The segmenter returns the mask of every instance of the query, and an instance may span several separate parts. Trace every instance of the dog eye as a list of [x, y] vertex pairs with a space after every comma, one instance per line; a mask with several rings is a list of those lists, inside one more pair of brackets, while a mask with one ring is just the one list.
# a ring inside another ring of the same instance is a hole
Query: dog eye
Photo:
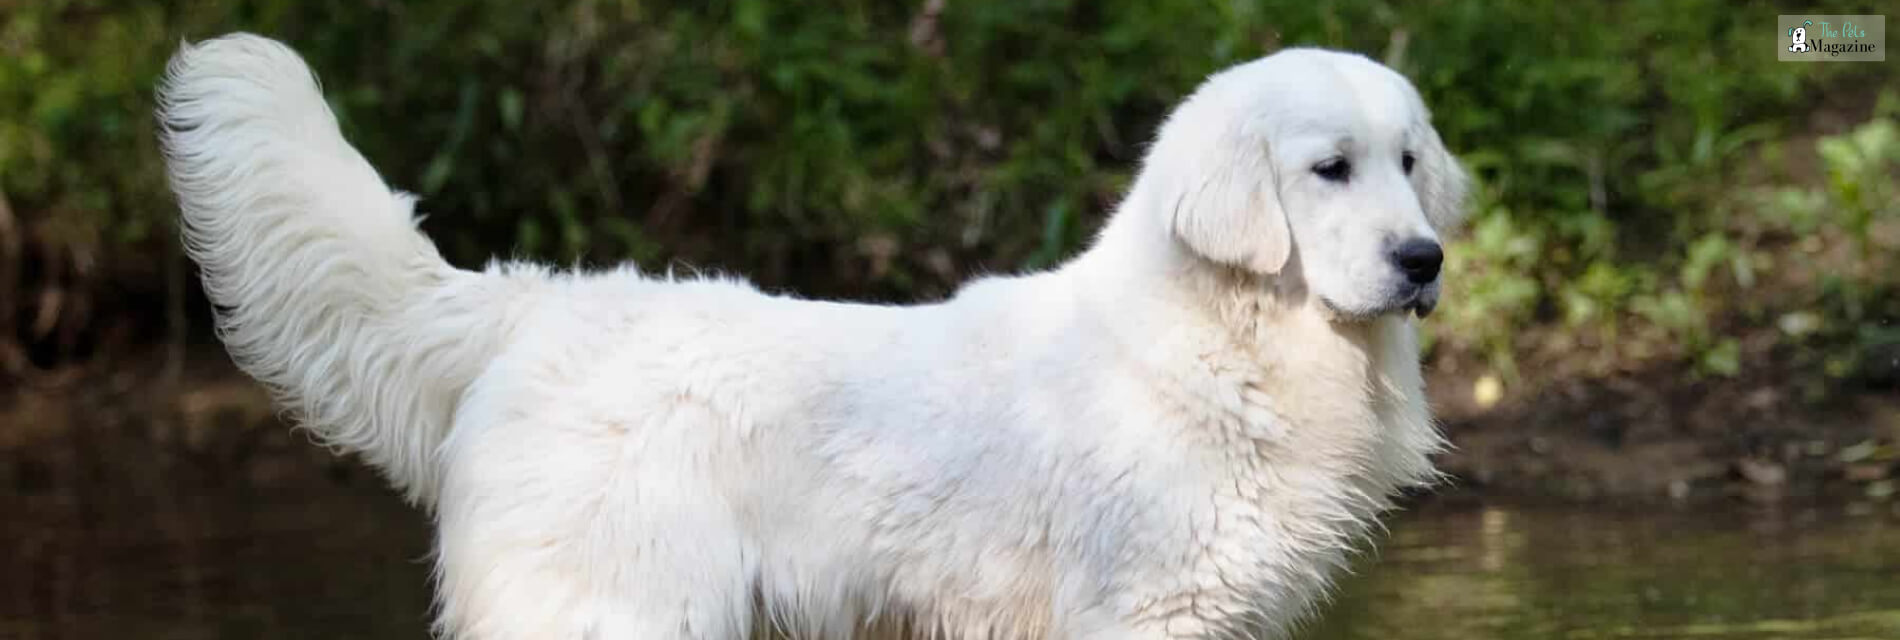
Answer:
[[1401, 163], [1403, 172], [1408, 175], [1412, 172], [1415, 162], [1415, 158], [1413, 154], [1409, 152], [1402, 153]]
[[1334, 157], [1320, 162], [1313, 167], [1313, 172], [1326, 180], [1334, 182], [1345, 182], [1349, 180], [1351, 171], [1351, 166], [1349, 161], [1342, 157]]

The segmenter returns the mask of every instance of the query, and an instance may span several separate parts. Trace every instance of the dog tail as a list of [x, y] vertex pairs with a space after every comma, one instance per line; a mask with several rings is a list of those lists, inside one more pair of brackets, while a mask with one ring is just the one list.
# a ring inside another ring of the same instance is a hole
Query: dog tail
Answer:
[[345, 141], [310, 69], [296, 53], [276, 41], [249, 34], [237, 34], [183, 46], [170, 62], [158, 94], [161, 137], [170, 183], [181, 204], [184, 247], [201, 269], [206, 290], [217, 311], [219, 334], [240, 368], [272, 389], [279, 402], [328, 445], [361, 453], [413, 502], [432, 504], [441, 473], [436, 453], [449, 431], [458, 398], [500, 348], [514, 294], [508, 277], [454, 269], [416, 227], [413, 196], [391, 190], [361, 155]]

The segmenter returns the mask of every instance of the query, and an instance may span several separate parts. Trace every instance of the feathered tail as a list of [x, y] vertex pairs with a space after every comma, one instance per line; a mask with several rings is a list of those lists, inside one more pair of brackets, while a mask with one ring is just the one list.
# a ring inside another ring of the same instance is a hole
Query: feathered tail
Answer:
[[163, 144], [171, 184], [181, 203], [185, 247], [202, 271], [207, 292], [218, 309], [220, 335], [240, 367], [277, 392], [278, 399], [328, 444], [362, 453], [414, 502], [432, 503], [440, 477], [435, 451], [448, 433], [459, 395], [493, 356], [505, 332], [509, 283], [501, 276], [453, 269], [416, 228], [412, 196], [390, 190], [364, 158], [345, 141], [312, 73], [297, 54], [278, 42], [252, 35], [236, 34], [182, 47], [170, 63], [159, 94]]

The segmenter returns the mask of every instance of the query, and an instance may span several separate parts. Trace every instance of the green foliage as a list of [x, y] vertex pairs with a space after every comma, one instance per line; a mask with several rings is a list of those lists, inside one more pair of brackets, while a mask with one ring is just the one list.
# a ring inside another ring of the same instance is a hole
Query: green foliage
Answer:
[[[1796, 229], [1778, 227], [1744, 195], [1763, 182], [1798, 180], [1760, 170], [1777, 139], [1805, 129], [1785, 114], [1806, 113], [1819, 94], [1846, 101], [1867, 98], [1866, 90], [1822, 93], [1828, 87], [1865, 87], [1889, 79], [1873, 67], [1809, 65], [1797, 70], [1762, 53], [1757, 16], [1776, 12], [1768, 7], [1714, 1], [1623, 5], [1579, 4], [1558, 11], [1537, 3], [1432, 12], [1438, 21], [1417, 27], [1451, 49], [1497, 48], [1494, 56], [1462, 56], [1447, 50], [1410, 73], [1432, 101], [1439, 126], [1484, 182], [1471, 232], [1447, 266], [1453, 320], [1436, 328], [1439, 345], [1482, 358], [1508, 377], [1518, 372], [1516, 357], [1545, 343], [1601, 345], [1603, 352], [1580, 356], [1599, 371], [1658, 356], [1684, 358], [1704, 375], [1733, 376], [1743, 369], [1742, 335], [1753, 330], [1734, 318], [1763, 312], [1758, 305], [1801, 305], [1762, 281], [1762, 267]], [[1806, 230], [1845, 222], [1863, 238], [1873, 209], [1893, 206], [1891, 197], [1874, 196], [1859, 213], [1837, 211], [1834, 201], [1852, 195], [1852, 188], [1829, 193], [1786, 187], [1773, 196]], [[1823, 150], [1824, 162], [1868, 183], [1880, 170], [1824, 157], [1861, 153]], [[1503, 36], [1469, 44], [1449, 35], [1507, 28]], [[1459, 73], [1458, 63], [1489, 68], [1489, 73]], [[1845, 280], [1864, 285], [1874, 273], [1861, 272]]]
[[[1736, 331], [1720, 318], [1773, 311], [1735, 307], [1730, 292], [1761, 287], [1764, 267], [1799, 237], [1846, 238], [1871, 265], [1894, 200], [1892, 115], [1818, 145], [1826, 186], [1810, 190], [1796, 177], [1758, 170], [1806, 125], [1785, 116], [1808, 111], [1823, 88], [1890, 82], [1880, 65], [1775, 63], [1760, 27], [1780, 10], [1770, 2], [1570, 3], [1039, 0], [766, 2], [418, 0], [410, 2], [42, 0], [14, 5], [0, 37], [0, 185], [28, 225], [75, 245], [160, 251], [172, 213], [159, 174], [150, 115], [152, 86], [175, 43], [244, 28], [287, 40], [318, 68], [347, 132], [396, 186], [421, 193], [430, 234], [464, 265], [498, 252], [571, 262], [639, 261], [654, 269], [674, 261], [742, 270], [767, 284], [815, 294], [897, 299], [940, 296], [970, 272], [1047, 266], [1076, 251], [1117, 201], [1160, 117], [1210, 71], [1290, 45], [1354, 49], [1390, 62], [1418, 84], [1442, 134], [1480, 181], [1470, 232], [1451, 253], [1445, 318], [1432, 322], [1435, 345], [1512, 373], [1532, 325], [1587, 335], [1627, 353], [1677, 355], [1718, 376], [1741, 369]], [[1892, 290], [1871, 267], [1836, 272], [1809, 287], [1827, 336], [1855, 335]], [[1821, 2], [1812, 11], [1878, 13], [1853, 2]]]
[[62, 33], [65, 16], [91, 8], [70, 0], [51, 0], [8, 9], [8, 17], [0, 31], [0, 189], [27, 220], [44, 219], [34, 230], [49, 242], [68, 245], [92, 245], [104, 242], [136, 242], [150, 238], [168, 217], [164, 208], [152, 206], [163, 185], [155, 166], [156, 146], [149, 114], [149, 82], [163, 66], [162, 17], [149, 7], [89, 16], [83, 33]]
[[[1900, 354], [1900, 294], [1900, 208], [1900, 109], [1900, 95], [1890, 91], [1883, 95], [1875, 119], [1840, 135], [1822, 137], [1814, 144], [1826, 177], [1824, 186], [1805, 190], [1786, 188], [1768, 192], [1769, 213], [1782, 206], [1780, 220], [1806, 240], [1801, 248], [1816, 265], [1807, 278], [1807, 295], [1798, 301], [1809, 311], [1791, 312], [1780, 325], [1793, 339], [1807, 339], [1821, 346], [1822, 370], [1834, 378], [1849, 377], [1876, 363], [1866, 362], [1875, 353]], [[1788, 331], [1790, 324], [1806, 331]]]

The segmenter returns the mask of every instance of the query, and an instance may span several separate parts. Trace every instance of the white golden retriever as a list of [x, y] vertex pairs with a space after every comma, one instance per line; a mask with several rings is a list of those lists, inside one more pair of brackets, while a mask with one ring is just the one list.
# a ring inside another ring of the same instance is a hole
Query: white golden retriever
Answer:
[[302, 59], [279, 43], [241, 33], [182, 48], [160, 93], [164, 144], [190, 253], [200, 264], [231, 354], [327, 442], [363, 455], [438, 520], [439, 630], [450, 638], [733, 639], [766, 622], [801, 637], [845, 637], [867, 619], [902, 619], [940, 637], [1117, 639], [1281, 636], [1310, 610], [1395, 493], [1436, 479], [1428, 456], [1442, 445], [1425, 405], [1412, 320], [1437, 303], [1438, 237], [1459, 219], [1466, 177], [1435, 132], [1419, 96], [1402, 76], [1359, 55], [1292, 49], [1214, 74], [1160, 129], [1133, 188], [1089, 250], [1052, 272], [976, 280], [947, 302], [905, 307], [816, 302], [763, 294], [739, 280], [654, 278], [631, 271], [560, 275], [518, 264], [474, 272], [453, 269], [415, 228], [414, 198], [390, 189], [343, 137]]

